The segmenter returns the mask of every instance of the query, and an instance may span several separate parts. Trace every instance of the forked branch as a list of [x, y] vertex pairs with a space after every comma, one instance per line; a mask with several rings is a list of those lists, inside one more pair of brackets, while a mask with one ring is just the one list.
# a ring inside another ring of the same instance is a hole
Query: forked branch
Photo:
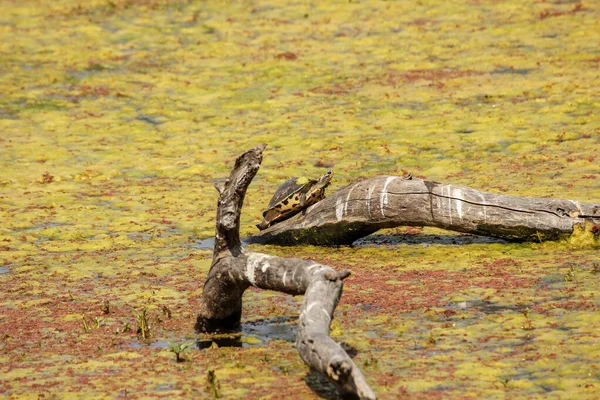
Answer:
[[259, 145], [249, 150], [238, 158], [228, 180], [216, 188], [220, 194], [218, 202], [215, 245], [212, 264], [205, 283], [196, 328], [200, 331], [210, 332], [237, 327], [240, 323], [242, 308], [242, 295], [249, 286], [297, 295], [305, 294], [297, 335], [297, 346], [301, 357], [308, 366], [327, 375], [341, 393], [364, 399], [375, 399], [376, 397], [359, 370], [342, 347], [330, 338], [329, 331], [334, 312], [342, 292], [343, 280], [351, 274], [348, 270], [338, 272], [327, 266], [314, 262], [291, 258], [282, 258], [244, 250], [240, 245], [239, 230], [240, 215], [246, 190], [260, 166], [265, 145]]

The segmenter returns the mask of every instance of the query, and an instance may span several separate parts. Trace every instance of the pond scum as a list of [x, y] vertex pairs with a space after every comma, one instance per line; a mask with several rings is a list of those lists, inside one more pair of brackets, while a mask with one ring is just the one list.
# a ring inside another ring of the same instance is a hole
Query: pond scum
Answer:
[[[258, 143], [269, 143], [263, 165], [247, 193], [241, 224], [243, 235], [253, 234], [262, 209], [281, 182], [296, 175], [318, 176], [331, 167], [337, 173], [331, 191], [366, 177], [410, 171], [416, 176], [510, 195], [567, 198], [596, 203], [600, 198], [600, 98], [600, 7], [598, 2], [525, 1], [321, 2], [248, 1], [222, 2], [131, 0], [74, 1], [3, 1], [0, 19], [0, 213], [0, 398], [210, 397], [231, 398], [335, 398], [333, 388], [305, 367], [292, 344], [300, 299], [250, 289], [245, 298], [242, 336], [198, 348], [192, 326], [212, 253], [196, 243], [213, 235], [217, 193], [212, 183], [227, 176], [236, 156]], [[597, 244], [578, 241], [511, 244], [472, 240], [436, 241], [452, 233], [412, 227], [379, 233], [398, 239], [396, 244], [333, 248], [256, 246], [265, 253], [306, 258], [351, 271], [331, 334], [353, 354], [379, 398], [599, 398], [600, 388], [599, 256]], [[288, 334], [270, 335], [263, 323]]]

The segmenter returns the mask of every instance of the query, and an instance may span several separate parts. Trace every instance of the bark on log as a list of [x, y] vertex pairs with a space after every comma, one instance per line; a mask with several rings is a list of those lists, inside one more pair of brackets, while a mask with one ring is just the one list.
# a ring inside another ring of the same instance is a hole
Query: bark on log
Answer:
[[219, 192], [215, 241], [212, 264], [205, 283], [196, 325], [197, 331], [212, 332], [239, 327], [242, 309], [242, 295], [249, 286], [297, 295], [306, 294], [301, 311], [296, 343], [301, 357], [308, 366], [327, 375], [342, 394], [362, 399], [376, 399], [361, 372], [340, 345], [330, 339], [329, 332], [334, 310], [342, 293], [343, 279], [350, 275], [349, 271], [336, 271], [329, 267], [314, 262], [291, 258], [284, 258], [247, 251], [240, 246], [239, 229], [240, 214], [246, 190], [260, 166], [265, 145], [259, 145], [249, 150], [238, 158], [228, 180], [223, 184], [216, 185]]
[[340, 189], [306, 211], [256, 234], [247, 240], [252, 243], [303, 244], [326, 245], [347, 245], [380, 229], [401, 226], [431, 226], [466, 233], [496, 237], [512, 241], [554, 240], [572, 234], [575, 225], [590, 221], [600, 228], [600, 203], [581, 203], [577, 201], [552, 199], [517, 197], [483, 192], [467, 187], [439, 183], [414, 178], [410, 179], [396, 176], [381, 176], [362, 181]]

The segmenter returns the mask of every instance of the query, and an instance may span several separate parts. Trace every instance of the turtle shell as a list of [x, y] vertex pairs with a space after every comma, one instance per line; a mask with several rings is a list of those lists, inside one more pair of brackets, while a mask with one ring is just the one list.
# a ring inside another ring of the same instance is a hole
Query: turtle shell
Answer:
[[269, 202], [267, 210], [286, 199], [293, 197], [294, 194], [300, 192], [304, 189], [309, 187], [317, 181], [313, 180], [307, 180], [306, 178], [302, 178], [294, 177], [283, 183], [277, 190]]
[[273, 224], [280, 222], [295, 215], [304, 209], [316, 203], [324, 198], [324, 193], [325, 189], [329, 184], [330, 180], [333, 175], [333, 171], [329, 171], [317, 180], [310, 180], [306, 178], [300, 178], [294, 177], [285, 182], [280, 186], [271, 199], [267, 208], [263, 213], [263, 219], [261, 223], [256, 226], [261, 230], [264, 230]]
[[318, 181], [305, 179], [295, 177], [290, 179], [280, 186], [273, 196], [269, 203], [268, 207], [263, 213], [263, 221], [256, 226], [261, 230], [265, 229], [277, 221], [281, 221], [290, 217], [301, 211], [302, 207], [300, 203], [301, 196], [305, 195], [314, 185]]

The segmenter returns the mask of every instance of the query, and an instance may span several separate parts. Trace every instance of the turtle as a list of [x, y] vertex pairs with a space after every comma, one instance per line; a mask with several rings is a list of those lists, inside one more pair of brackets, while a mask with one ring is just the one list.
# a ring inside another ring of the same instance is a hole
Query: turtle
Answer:
[[296, 177], [290, 179], [281, 185], [270, 200], [268, 207], [263, 213], [263, 219], [261, 223], [256, 225], [259, 230], [263, 230], [274, 224], [289, 218], [325, 198], [325, 188], [329, 185], [333, 175], [333, 170], [330, 170], [317, 180], [313, 179], [309, 180]]

